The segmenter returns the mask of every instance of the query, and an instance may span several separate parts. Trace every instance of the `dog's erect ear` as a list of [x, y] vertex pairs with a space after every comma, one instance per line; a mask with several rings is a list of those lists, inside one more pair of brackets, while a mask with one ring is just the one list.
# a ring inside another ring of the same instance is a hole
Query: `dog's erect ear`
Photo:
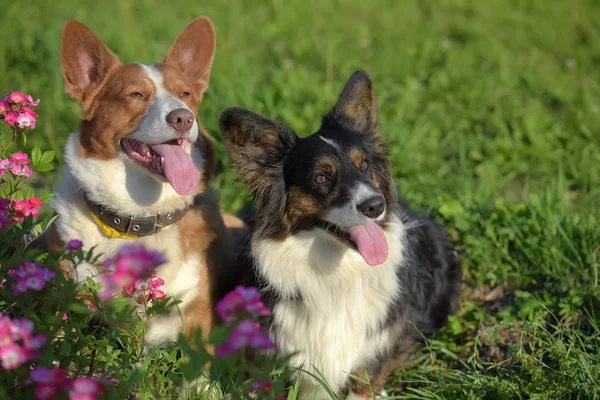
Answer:
[[102, 82], [109, 70], [121, 64], [118, 57], [109, 50], [106, 46], [91, 30], [81, 23], [73, 20], [68, 20], [63, 26], [61, 49], [60, 53], [63, 76], [65, 83], [65, 90], [67, 94], [81, 102], [85, 99], [86, 91]]
[[240, 172], [240, 180], [248, 186], [249, 190], [260, 198], [271, 182], [275, 182], [282, 179], [282, 172], [283, 162], [288, 152], [292, 149], [297, 138], [296, 134], [289, 128], [243, 108], [234, 107], [225, 110], [221, 116], [219, 124], [229, 156]]
[[200, 95], [207, 89], [216, 46], [215, 31], [212, 23], [210, 19], [206, 17], [198, 17], [189, 24], [180, 34], [168, 52], [164, 62], [174, 66], [182, 72], [188, 84], [192, 85], [192, 89], [196, 95]]
[[372, 82], [366, 72], [362, 71], [357, 71], [351, 76], [334, 107], [324, 119], [323, 123], [326, 124], [336, 123], [348, 129], [351, 129], [366, 134], [376, 135], [378, 131], [378, 106], [375, 92], [372, 86]]

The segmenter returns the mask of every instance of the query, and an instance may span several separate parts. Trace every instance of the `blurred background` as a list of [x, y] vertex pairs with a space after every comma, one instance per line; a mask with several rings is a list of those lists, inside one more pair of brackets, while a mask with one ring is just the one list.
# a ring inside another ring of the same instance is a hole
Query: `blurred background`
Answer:
[[[36, 145], [57, 150], [57, 171], [35, 176], [40, 185], [50, 190], [62, 168], [61, 148], [78, 123], [79, 105], [64, 94], [59, 57], [61, 29], [66, 19], [77, 19], [92, 29], [125, 63], [159, 63], [181, 30], [196, 16], [209, 16], [215, 24], [218, 44], [209, 87], [199, 111], [201, 121], [210, 131], [218, 143], [219, 171], [213, 185], [221, 195], [223, 209], [234, 211], [250, 200], [227, 159], [217, 126], [220, 113], [229, 106], [241, 106], [290, 125], [300, 136], [314, 132], [353, 71], [364, 68], [371, 76], [380, 102], [382, 131], [386, 137], [395, 180], [402, 195], [416, 206], [443, 222], [463, 253], [465, 261], [465, 304], [438, 344], [437, 357], [445, 361], [400, 374], [400, 379], [430, 388], [451, 382], [461, 390], [522, 396], [555, 389], [554, 394], [576, 382], [582, 391], [596, 377], [582, 360], [598, 351], [597, 326], [598, 267], [594, 250], [600, 242], [600, 15], [600, 2], [593, 0], [469, 0], [211, 1], [154, 1], [112, 0], [81, 2], [76, 0], [12, 2], [3, 1], [0, 16], [0, 95], [20, 90], [40, 99], [38, 126], [24, 148]], [[547, 377], [548, 354], [566, 342], [544, 327], [553, 319], [543, 312], [550, 312], [556, 325], [588, 344], [578, 344], [579, 354], [556, 353]], [[496, 324], [507, 324], [525, 334], [486, 341], [478, 335]], [[536, 328], [545, 332], [542, 341], [525, 349], [522, 338]], [[466, 360], [481, 348], [477, 358]], [[540, 317], [538, 328], [531, 326]]]

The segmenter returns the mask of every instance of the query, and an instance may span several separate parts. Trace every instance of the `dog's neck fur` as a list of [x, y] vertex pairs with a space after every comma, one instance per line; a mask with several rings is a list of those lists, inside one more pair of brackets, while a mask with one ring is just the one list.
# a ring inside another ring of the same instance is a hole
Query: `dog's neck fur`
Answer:
[[[87, 194], [90, 200], [121, 213], [138, 217], [170, 212], [184, 208], [192, 204], [196, 193], [185, 196], [178, 195], [168, 182], [160, 182], [150, 176], [123, 154], [112, 160], [99, 160], [91, 158], [82, 158], [78, 150], [79, 132], [75, 131], [71, 136], [65, 148], [65, 156], [66, 166], [63, 177], [58, 186], [57, 192], [60, 196], [83, 198], [83, 191]], [[200, 150], [194, 144], [192, 153], [192, 157], [197, 168], [202, 171], [204, 167], [204, 159]]]
[[[266, 284], [279, 296], [272, 314], [274, 326], [271, 331], [280, 345], [280, 350], [287, 354], [297, 352], [291, 364], [312, 370], [313, 365], [321, 371], [335, 391], [342, 389], [354, 367], [370, 360], [393, 343], [393, 337], [385, 331], [378, 333], [377, 344], [366, 337], [377, 330], [377, 326], [385, 322], [391, 304], [402, 291], [396, 272], [403, 264], [406, 256], [403, 244], [405, 239], [405, 228], [399, 218], [393, 217], [385, 232], [390, 251], [386, 263], [375, 267], [369, 266], [357, 252], [334, 240], [329, 234], [318, 228], [293, 234], [281, 241], [254, 237], [252, 243], [255, 264]], [[316, 344], [324, 347], [319, 349], [309, 347]]]

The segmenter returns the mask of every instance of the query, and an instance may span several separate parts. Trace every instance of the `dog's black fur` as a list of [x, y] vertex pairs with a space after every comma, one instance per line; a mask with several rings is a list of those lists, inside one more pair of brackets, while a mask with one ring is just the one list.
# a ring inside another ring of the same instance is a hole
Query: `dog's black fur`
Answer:
[[[381, 387], [392, 361], [403, 359], [414, 349], [413, 344], [420, 339], [420, 334], [431, 335], [446, 323], [448, 315], [455, 311], [461, 273], [461, 262], [449, 238], [439, 225], [413, 211], [406, 202], [398, 198], [392, 179], [383, 138], [379, 132], [376, 97], [367, 73], [359, 71], [352, 75], [334, 108], [323, 118], [321, 128], [316, 133], [301, 139], [288, 127], [243, 109], [231, 107], [221, 115], [220, 126], [231, 159], [240, 170], [240, 178], [260, 203], [253, 224], [252, 242], [257, 243], [266, 239], [281, 241], [300, 232], [321, 229], [331, 233], [337, 241], [355, 250], [355, 243], [344, 234], [344, 228], [323, 220], [329, 211], [350, 201], [353, 188], [360, 182], [385, 198], [386, 208], [384, 219], [376, 221], [384, 231], [388, 228], [392, 218], [401, 219], [407, 233], [402, 243], [389, 243], [388, 246], [403, 246], [404, 261], [394, 269], [403, 290], [402, 294], [389, 299], [387, 313], [367, 336], [371, 336], [382, 331], [403, 328], [403, 332], [387, 352], [376, 354], [362, 365], [357, 365], [354, 372], [366, 369], [371, 376], [381, 374]], [[298, 287], [294, 294], [279, 293], [273, 283], [268, 280], [253, 254], [249, 254], [254, 264], [252, 282], [261, 289], [266, 303], [272, 309], [280, 302], [303, 302], [303, 291]], [[274, 324], [270, 329], [276, 339], [282, 334]], [[336, 144], [328, 147], [327, 140]]]

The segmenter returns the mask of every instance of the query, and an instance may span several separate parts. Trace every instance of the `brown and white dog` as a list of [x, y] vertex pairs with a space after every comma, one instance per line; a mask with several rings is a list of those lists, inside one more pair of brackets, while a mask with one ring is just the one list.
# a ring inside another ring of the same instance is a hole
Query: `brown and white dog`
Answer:
[[[213, 25], [207, 17], [199, 17], [186, 27], [169, 50], [163, 63], [150, 65], [123, 64], [92, 31], [79, 22], [67, 20], [62, 33], [61, 61], [66, 93], [80, 102], [82, 112], [79, 130], [72, 133], [65, 150], [66, 167], [53, 202], [58, 217], [49, 241], [51, 248], [61, 248], [68, 240], [81, 239], [85, 250], [95, 246], [95, 254], [111, 257], [123, 244], [140, 243], [151, 249], [162, 252], [168, 261], [157, 269], [157, 273], [165, 282], [165, 292], [179, 300], [187, 333], [199, 326], [206, 335], [215, 322], [214, 301], [234, 283], [232, 269], [237, 257], [238, 245], [246, 233], [244, 224], [233, 216], [220, 214], [217, 197], [207, 187], [213, 173], [214, 151], [209, 134], [198, 122], [197, 109], [207, 88], [216, 45]], [[182, 327], [178, 312], [152, 318], [145, 338], [148, 343], [159, 344], [176, 339]], [[75, 279], [82, 281], [99, 273], [91, 264], [82, 264], [68, 273]]]

